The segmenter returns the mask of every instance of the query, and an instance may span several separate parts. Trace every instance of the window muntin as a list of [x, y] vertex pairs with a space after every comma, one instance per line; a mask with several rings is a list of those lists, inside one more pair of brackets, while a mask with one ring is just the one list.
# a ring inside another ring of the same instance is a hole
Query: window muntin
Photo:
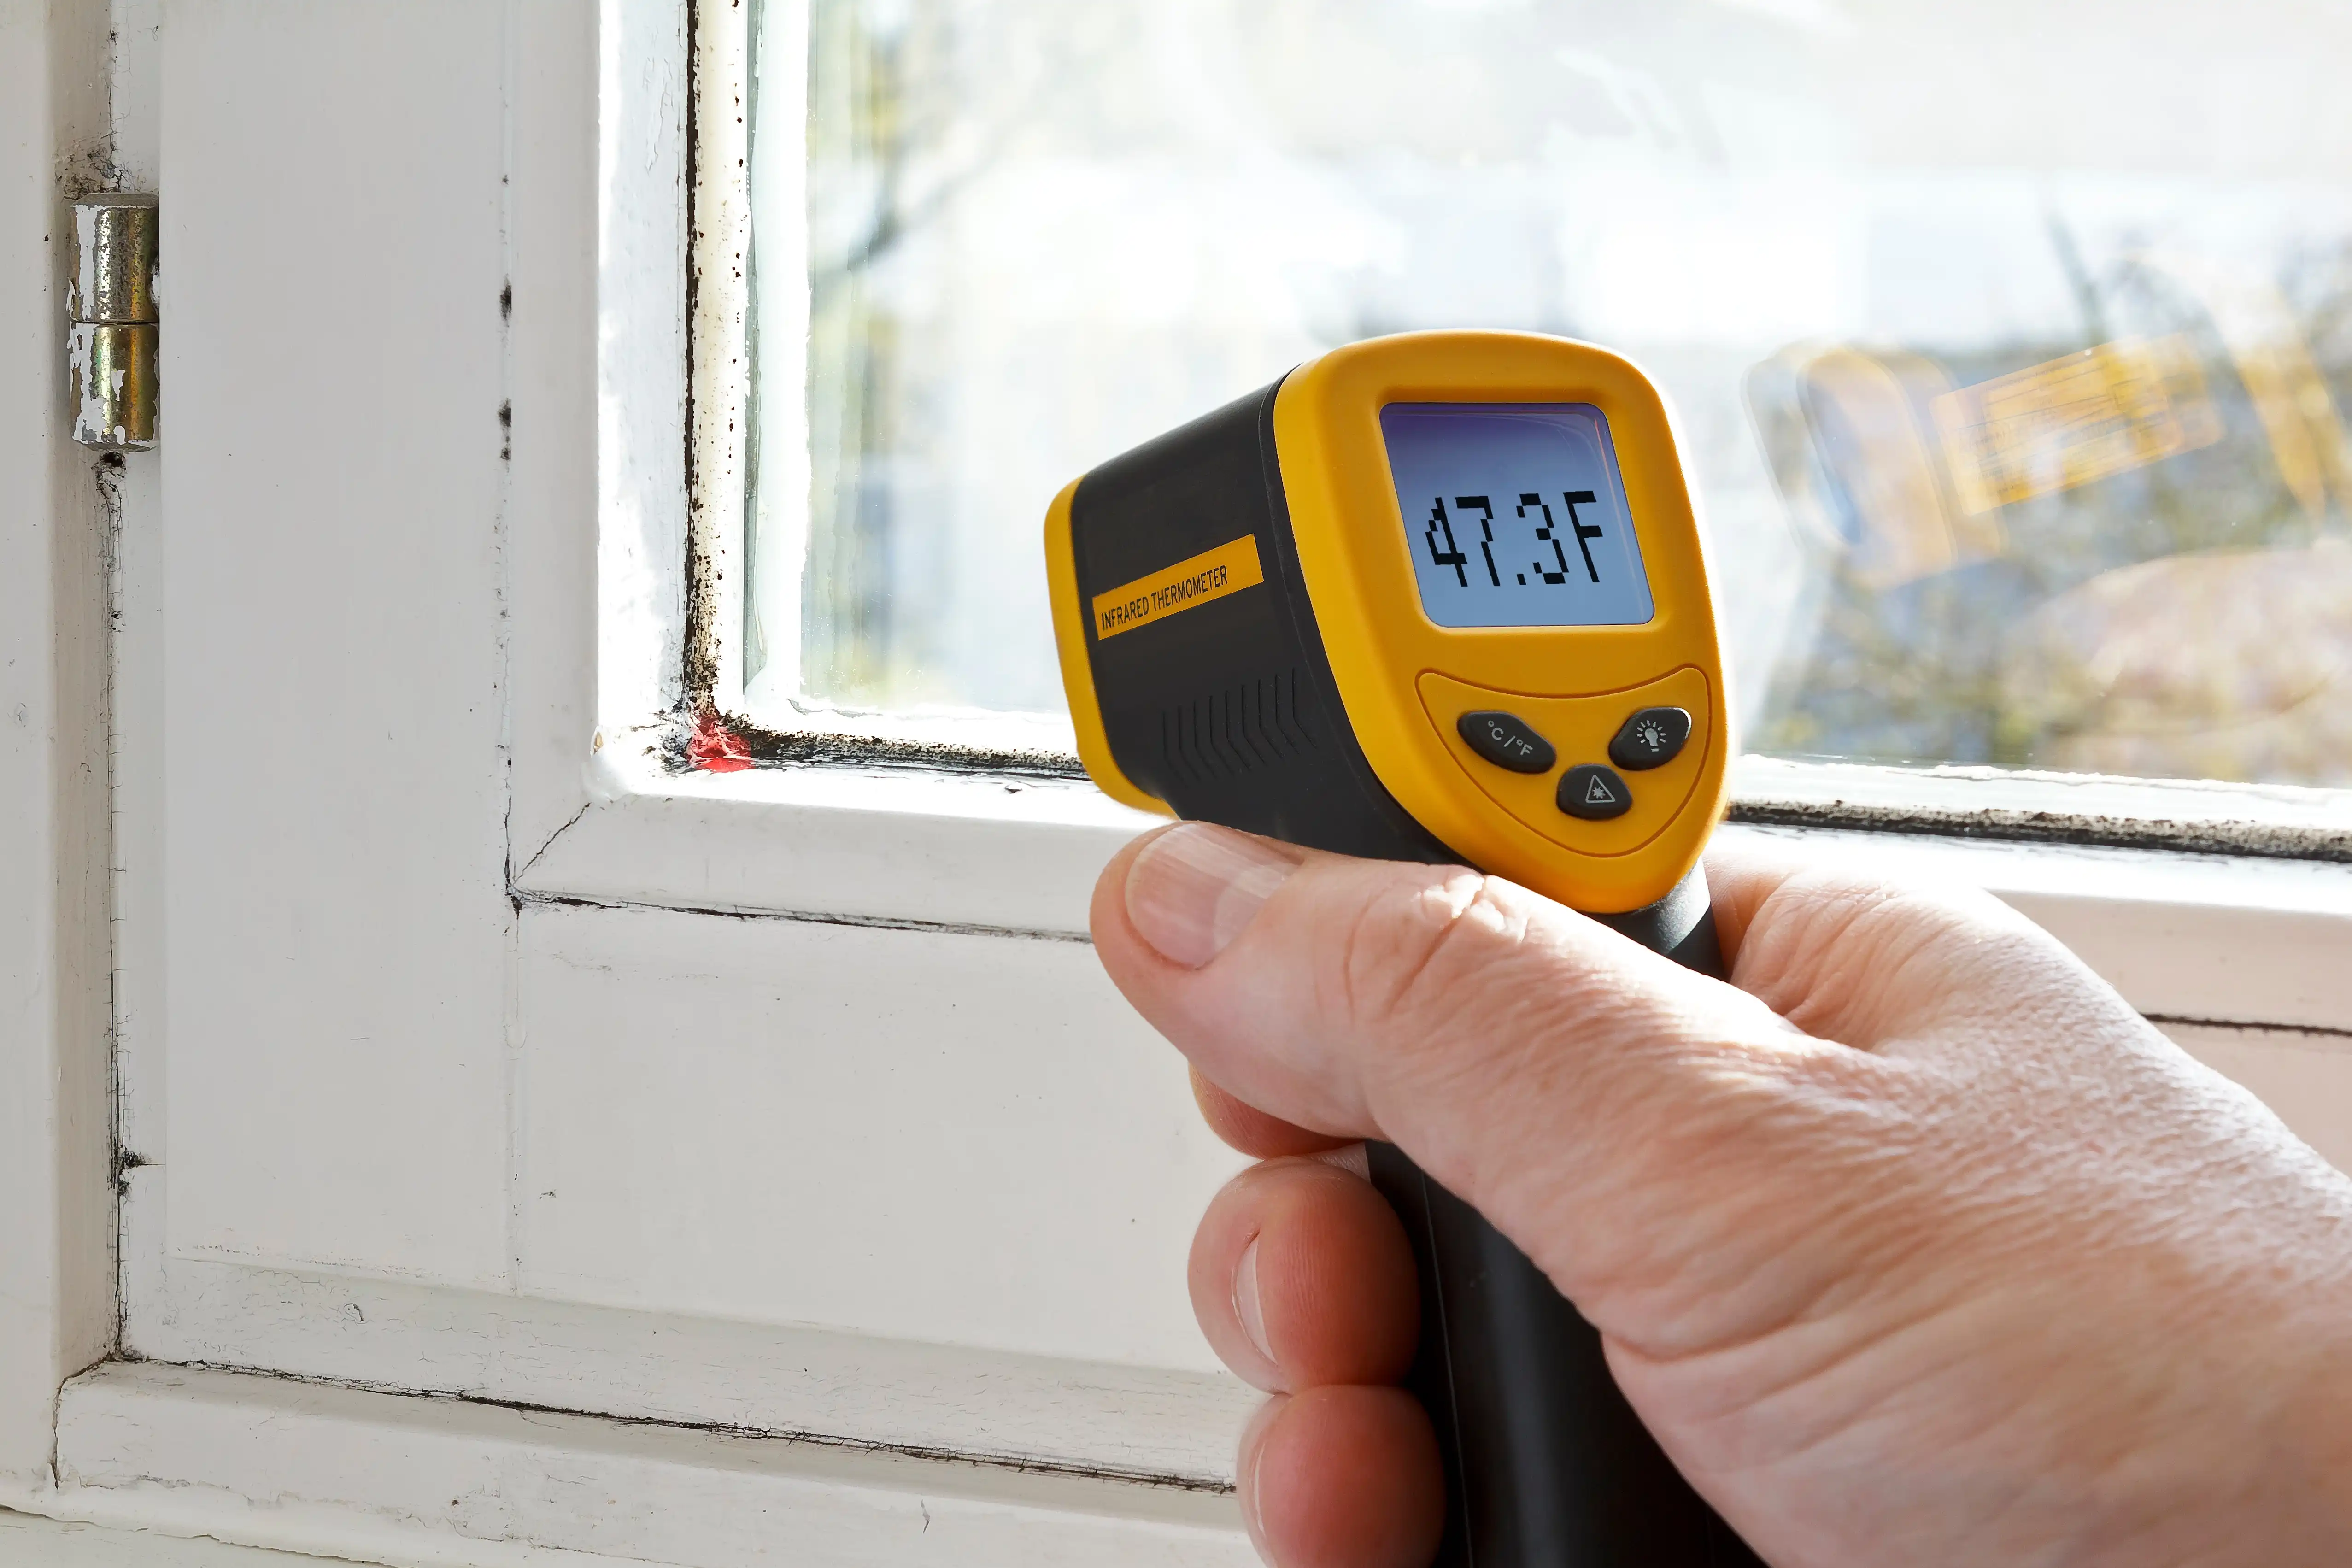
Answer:
[[[1712, 530], [1727, 652], [1748, 747], [1779, 754], [2326, 784], [2352, 776], [2352, 548], [2343, 531], [2352, 475], [2342, 419], [2352, 216], [2327, 59], [2352, 39], [2352, 19], [2314, 7], [2091, 6], [1675, 0], [1640, 8], [1486, 0], [1297, 0], [1297, 4], [814, 0], [808, 25], [806, 128], [755, 125], [754, 222], [762, 235], [806, 224], [806, 445], [758, 452], [751, 524], [761, 605], [745, 634], [745, 700], [753, 717], [864, 710], [951, 734], [958, 712], [1059, 710], [1036, 529], [1054, 489], [1090, 465], [1353, 337], [1425, 325], [1496, 325], [1574, 333], [1633, 353], [1673, 395]], [[766, 216], [761, 141], [793, 137], [790, 221]]]

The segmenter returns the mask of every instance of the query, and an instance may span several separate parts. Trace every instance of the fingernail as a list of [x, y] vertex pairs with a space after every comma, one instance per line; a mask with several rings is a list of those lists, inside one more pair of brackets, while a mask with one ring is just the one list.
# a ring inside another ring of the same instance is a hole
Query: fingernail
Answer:
[[1237, 936], [1279, 884], [1301, 863], [1301, 854], [1286, 845], [1209, 825], [1185, 823], [1163, 833], [1146, 847], [1131, 864], [1126, 885], [1127, 911], [1139, 934], [1166, 959], [1195, 969], [1210, 962]]
[[1276, 1363], [1265, 1325], [1257, 1277], [1259, 1241], [1254, 1238], [1243, 1253], [1236, 1268], [1233, 1287], [1233, 1301], [1237, 1318], [1253, 1345], [1270, 1365]]
[[1311, 1154], [1308, 1158], [1348, 1172], [1360, 1178], [1370, 1180], [1368, 1149], [1361, 1142]]
[[1243, 1492], [1243, 1501], [1245, 1516], [1245, 1529], [1263, 1554], [1268, 1551], [1264, 1524], [1261, 1479], [1265, 1445], [1263, 1434], [1251, 1456], [1247, 1486]]
[[1276, 1395], [1264, 1402], [1246, 1423], [1240, 1446], [1239, 1500], [1248, 1532], [1265, 1562], [1271, 1563], [1275, 1560], [1265, 1532], [1262, 1474], [1268, 1436], [1289, 1400], [1287, 1395]]

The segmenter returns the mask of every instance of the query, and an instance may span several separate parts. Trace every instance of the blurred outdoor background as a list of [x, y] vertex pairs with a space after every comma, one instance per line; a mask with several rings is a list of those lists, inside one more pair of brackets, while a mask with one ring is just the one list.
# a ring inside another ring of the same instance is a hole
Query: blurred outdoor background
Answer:
[[761, 421], [745, 669], [754, 703], [913, 711], [1061, 710], [1037, 538], [1053, 493], [1088, 467], [1357, 337], [1432, 326], [1511, 327], [1595, 340], [1643, 362], [1675, 402], [1707, 519], [1745, 745], [1767, 753], [2320, 784], [2352, 781], [2352, 5], [2301, 0], [810, 0], [806, 114], [755, 119], [755, 232], [807, 243], [806, 272], [763, 268], [761, 321], [807, 325], [805, 454], [773, 433], [799, 433], [800, 346], [761, 356], [793, 374], [758, 395], [793, 418]]

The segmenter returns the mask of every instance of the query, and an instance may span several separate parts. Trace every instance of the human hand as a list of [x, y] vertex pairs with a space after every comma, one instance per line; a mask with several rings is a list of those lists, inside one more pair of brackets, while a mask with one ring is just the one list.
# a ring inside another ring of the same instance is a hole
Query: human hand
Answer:
[[1091, 921], [1101, 960], [1130, 1001], [1192, 1060], [1203, 1112], [1227, 1142], [1263, 1159], [1212, 1203], [1191, 1260], [1194, 1310], [1219, 1355], [1272, 1397], [1242, 1440], [1240, 1499], [1259, 1551], [1281, 1568], [1414, 1568], [1433, 1552], [1442, 1512], [1438, 1459], [1425, 1417], [1398, 1387], [1417, 1332], [1412, 1266], [1402, 1227], [1347, 1161], [1351, 1140], [1386, 1138], [1509, 1236], [1601, 1331], [1619, 1385], [1686, 1477], [1767, 1560], [1784, 1568], [1913, 1564], [2291, 1564], [2352, 1563], [2352, 1187], [2249, 1094], [2187, 1058], [2053, 940], [1988, 896], [1910, 889], [1748, 848], [1710, 857], [1707, 878], [1734, 984], [1702, 978], [1525, 889], [1457, 868], [1359, 861], [1184, 824], [1124, 849], [1098, 883]]

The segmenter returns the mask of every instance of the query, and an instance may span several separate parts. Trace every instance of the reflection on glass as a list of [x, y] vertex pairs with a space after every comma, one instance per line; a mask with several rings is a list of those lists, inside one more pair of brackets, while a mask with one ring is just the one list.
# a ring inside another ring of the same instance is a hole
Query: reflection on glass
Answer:
[[812, 0], [803, 192], [798, 124], [755, 121], [759, 145], [791, 143], [793, 180], [754, 152], [758, 234], [808, 234], [807, 459], [763, 445], [755, 488], [754, 699], [871, 709], [1054, 710], [1060, 703], [1035, 535], [1046, 501], [1069, 476], [1343, 341], [1420, 326], [1502, 326], [1588, 337], [1640, 359], [1673, 396], [1714, 538], [1718, 599], [1746, 743], [1779, 753], [2314, 783], [2352, 783], [2352, 463], [2339, 411], [2352, 359], [2352, 102], [2334, 79], [2352, 38], [2352, 7], [2170, 0], [2054, 6], [2028, 0]]

